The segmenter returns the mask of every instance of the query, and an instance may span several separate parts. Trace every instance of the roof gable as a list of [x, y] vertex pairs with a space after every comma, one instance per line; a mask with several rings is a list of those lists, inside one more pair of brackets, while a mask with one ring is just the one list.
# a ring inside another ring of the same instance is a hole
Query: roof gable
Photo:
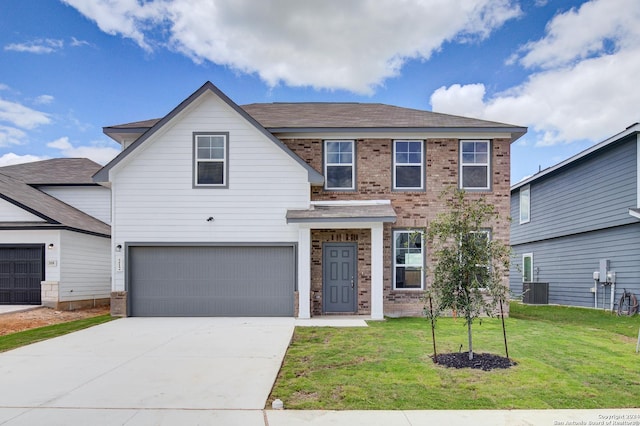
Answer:
[[302, 167], [307, 170], [309, 182], [313, 184], [322, 184], [324, 180], [323, 176], [316, 171], [265, 128], [245, 111], [236, 104], [214, 85], [208, 81], [201, 87], [164, 117], [158, 120], [149, 120], [141, 122], [131, 123], [121, 126], [113, 126], [105, 129], [105, 133], [109, 134], [109, 129], [114, 129], [114, 133], [124, 129], [138, 129], [134, 131], [140, 131], [142, 125], [152, 125], [144, 133], [110, 162], [94, 175], [93, 179], [97, 182], [107, 182], [109, 179], [109, 171], [116, 165], [147, 140], [175, 117], [207, 92], [211, 92], [223, 101], [272, 142], [293, 159]]
[[[0, 198], [43, 220], [39, 222], [19, 223], [13, 222], [0, 224], [0, 228], [41, 228], [66, 229], [108, 237], [110, 236], [110, 226], [103, 222], [33, 187], [31, 182], [51, 184], [94, 184], [86, 181], [90, 178], [88, 171], [101, 167], [97, 164], [87, 159], [55, 159], [31, 163], [0, 167]], [[43, 172], [47, 170], [54, 171], [52, 176], [47, 178]], [[76, 165], [80, 165], [80, 170], [73, 170]], [[75, 178], [80, 176], [81, 183]]]

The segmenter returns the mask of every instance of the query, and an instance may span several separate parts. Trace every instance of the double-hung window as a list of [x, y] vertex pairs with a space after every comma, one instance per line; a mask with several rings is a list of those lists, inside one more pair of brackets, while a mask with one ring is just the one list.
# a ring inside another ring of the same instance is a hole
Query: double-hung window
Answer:
[[520, 220], [519, 221], [520, 224], [528, 223], [530, 220], [530, 185], [525, 186], [520, 188], [519, 195]]
[[334, 190], [355, 190], [355, 141], [351, 140], [334, 140], [332, 141], [325, 141], [324, 150], [325, 184], [325, 189]]
[[393, 188], [396, 190], [419, 190], [424, 189], [424, 145], [423, 141], [405, 140], [395, 140], [393, 147], [394, 152], [393, 159]]
[[407, 289], [412, 290], [420, 290], [424, 288], [424, 275], [423, 271], [424, 263], [424, 236], [422, 231], [398, 230], [393, 230], [393, 237], [394, 244], [393, 249], [393, 275], [394, 289], [403, 290]]
[[228, 187], [228, 133], [194, 133], [194, 186], [199, 187]]
[[490, 141], [486, 140], [460, 140], [460, 187], [464, 189], [477, 190], [486, 190], [490, 189]]

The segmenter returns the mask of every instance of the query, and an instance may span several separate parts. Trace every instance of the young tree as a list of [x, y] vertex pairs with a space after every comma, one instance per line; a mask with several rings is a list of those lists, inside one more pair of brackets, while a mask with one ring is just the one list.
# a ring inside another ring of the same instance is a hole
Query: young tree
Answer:
[[469, 360], [473, 359], [472, 325], [475, 319], [484, 314], [492, 316], [498, 303], [507, 298], [508, 290], [502, 279], [509, 270], [509, 248], [500, 241], [492, 240], [490, 227], [499, 217], [499, 213], [481, 197], [469, 198], [463, 190], [456, 189], [442, 194], [446, 199], [447, 210], [429, 224], [428, 239], [432, 246], [432, 253], [435, 265], [433, 269], [433, 282], [427, 294], [435, 301], [435, 315], [439, 315], [444, 311], [451, 310], [464, 317], [468, 332]]

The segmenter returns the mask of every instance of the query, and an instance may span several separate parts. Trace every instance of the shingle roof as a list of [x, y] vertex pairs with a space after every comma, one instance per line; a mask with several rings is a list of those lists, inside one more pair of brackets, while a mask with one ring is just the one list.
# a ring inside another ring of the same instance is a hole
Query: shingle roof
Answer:
[[304, 128], [506, 128], [513, 128], [517, 126], [501, 123], [395, 106], [377, 103], [255, 103], [241, 107], [267, 129]]
[[34, 162], [0, 167], [0, 173], [10, 176], [28, 184], [35, 185], [41, 185], [54, 184], [58, 185], [79, 184], [93, 184], [92, 175], [98, 171], [102, 166], [86, 158], [58, 158]]
[[288, 210], [286, 215], [287, 223], [322, 222], [384, 222], [395, 223], [397, 216], [393, 208], [390, 204], [374, 204], [372, 205], [316, 205], [309, 209], [301, 210]]
[[[101, 166], [87, 159], [55, 159], [31, 163], [0, 167], [0, 197], [33, 214], [42, 218], [45, 222], [6, 222], [0, 223], [0, 229], [48, 228], [57, 229], [66, 229], [108, 237], [110, 236], [110, 226], [99, 220], [35, 188], [31, 185], [42, 184], [92, 184], [91, 175]], [[47, 177], [47, 170], [52, 174]]]
[[[384, 128], [435, 129], [502, 129], [516, 132], [526, 132], [525, 128], [503, 123], [458, 116], [377, 103], [256, 103], [239, 106], [259, 123], [268, 130], [298, 129], [351, 128], [355, 129], [359, 128], [374, 129]], [[111, 126], [105, 128], [105, 132], [129, 129], [138, 129], [142, 131], [155, 125], [160, 119], [151, 119], [142, 121]]]

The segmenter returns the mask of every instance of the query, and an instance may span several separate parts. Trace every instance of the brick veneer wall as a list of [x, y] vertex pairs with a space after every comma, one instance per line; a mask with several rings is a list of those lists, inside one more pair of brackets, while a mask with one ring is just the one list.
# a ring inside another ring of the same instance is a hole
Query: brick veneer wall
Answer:
[[323, 271], [322, 266], [322, 253], [323, 243], [330, 242], [349, 242], [357, 244], [357, 256], [358, 262], [357, 271], [358, 275], [357, 280], [357, 288], [358, 292], [357, 297], [358, 314], [367, 315], [371, 314], [371, 233], [369, 229], [347, 229], [345, 230], [335, 229], [329, 230], [311, 230], [311, 308], [312, 316], [322, 315], [322, 300], [323, 290], [322, 275]]
[[[425, 228], [446, 206], [440, 196], [445, 189], [458, 186], [459, 164], [459, 139], [426, 139], [426, 171], [424, 191], [392, 191], [392, 153], [393, 139], [356, 139], [356, 191], [327, 191], [320, 187], [312, 187], [311, 200], [358, 200], [381, 199], [390, 200], [397, 215], [396, 224], [384, 224], [384, 314], [390, 316], [423, 315], [422, 291], [393, 290], [392, 275], [392, 229]], [[501, 218], [491, 225], [493, 239], [501, 239], [505, 244], [509, 244], [510, 174], [510, 139], [492, 139], [492, 187], [490, 191], [467, 193], [472, 198], [482, 197], [494, 205], [501, 214]], [[344, 238], [336, 235], [357, 234], [359, 242], [363, 235], [354, 230], [318, 231], [312, 232], [312, 315], [318, 315], [322, 310], [321, 299], [315, 299], [318, 295], [315, 291], [322, 283], [321, 255], [315, 245], [329, 238]], [[319, 139], [283, 139], [284, 143], [317, 171], [323, 173], [323, 142]], [[368, 277], [361, 277], [359, 283], [362, 287], [370, 289], [370, 254], [364, 255], [361, 251], [359, 243], [359, 271], [367, 270], [365, 263], [369, 263]], [[366, 307], [359, 301], [360, 313], [370, 313], [370, 300], [366, 300]], [[431, 280], [429, 272], [430, 258], [430, 247], [427, 247], [427, 286]], [[368, 242], [370, 251], [370, 235]]]

